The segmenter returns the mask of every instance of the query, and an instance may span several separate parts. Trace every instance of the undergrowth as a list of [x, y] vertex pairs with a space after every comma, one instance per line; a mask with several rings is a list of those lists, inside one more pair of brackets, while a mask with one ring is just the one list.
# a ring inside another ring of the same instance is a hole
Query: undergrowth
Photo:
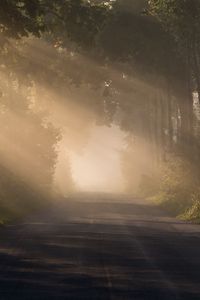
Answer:
[[191, 220], [196, 222], [200, 222], [200, 188], [199, 173], [198, 175], [199, 170], [188, 161], [181, 157], [171, 156], [167, 162], [163, 163], [156, 175], [147, 176], [141, 180], [140, 188], [140, 194], [145, 197], [149, 199], [158, 205], [172, 215], [185, 220]]

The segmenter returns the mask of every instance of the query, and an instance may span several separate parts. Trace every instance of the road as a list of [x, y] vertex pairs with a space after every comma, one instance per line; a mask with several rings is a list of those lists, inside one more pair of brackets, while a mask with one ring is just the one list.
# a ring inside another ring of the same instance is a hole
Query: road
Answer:
[[185, 223], [169, 217], [152, 205], [140, 200], [129, 199], [123, 196], [117, 197], [106, 195], [88, 194], [57, 202], [56, 205], [52, 205], [44, 212], [36, 214], [19, 223], [0, 228], [0, 300], [60, 299], [100, 299], [104, 300], [111, 299], [133, 299], [162, 300], [185, 299], [189, 300], [200, 299], [200, 226]]

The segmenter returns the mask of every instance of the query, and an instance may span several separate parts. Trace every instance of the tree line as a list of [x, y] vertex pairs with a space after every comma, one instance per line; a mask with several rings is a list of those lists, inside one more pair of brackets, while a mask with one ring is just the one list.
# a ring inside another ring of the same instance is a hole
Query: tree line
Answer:
[[[77, 104], [93, 110], [97, 124], [106, 124], [117, 123], [127, 134], [127, 148], [122, 154], [122, 167], [128, 191], [132, 192], [135, 165], [137, 144], [143, 144], [148, 151], [144, 156], [149, 156], [148, 162], [141, 164], [140, 179], [138, 183], [140, 189], [148, 195], [154, 196], [178, 213], [186, 212], [191, 216], [198, 217], [199, 185], [200, 176], [199, 171], [200, 128], [199, 121], [200, 78], [200, 4], [198, 0], [134, 0], [99, 1], [69, 0], [55, 1], [45, 0], [21, 1], [3, 0], [1, 4], [0, 22], [1, 26], [1, 71], [3, 75], [1, 82], [1, 119], [6, 128], [3, 136], [11, 139], [13, 128], [9, 132], [7, 124], [9, 115], [15, 108], [25, 121], [28, 116], [31, 120], [31, 130], [43, 132], [48, 139], [40, 139], [38, 135], [33, 142], [40, 156], [46, 156], [47, 164], [42, 157], [39, 167], [47, 172], [37, 181], [51, 183], [56, 160], [55, 146], [60, 138], [59, 131], [41, 114], [42, 100], [35, 111], [30, 103], [32, 97], [23, 95], [22, 90], [28, 89], [39, 81], [55, 91], [63, 91], [64, 96], [72, 90], [77, 91], [87, 90], [88, 97], [83, 100], [77, 99]], [[24, 51], [33, 51], [36, 42], [38, 53], [42, 54], [44, 42], [49, 56], [48, 64], [41, 65], [40, 61], [32, 62], [24, 55]], [[25, 137], [26, 133], [20, 130], [15, 136]], [[29, 38], [28, 43], [22, 44], [25, 38]], [[2, 175], [5, 171], [5, 166], [2, 166]], [[44, 101], [46, 96], [42, 93]], [[47, 140], [48, 144], [42, 144]]]

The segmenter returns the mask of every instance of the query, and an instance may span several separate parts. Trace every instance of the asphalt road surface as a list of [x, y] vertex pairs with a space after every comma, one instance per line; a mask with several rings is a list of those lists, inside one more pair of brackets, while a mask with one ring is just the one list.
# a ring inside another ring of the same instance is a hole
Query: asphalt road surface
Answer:
[[121, 197], [98, 195], [91, 195], [77, 196], [67, 200], [59, 201], [44, 212], [28, 218], [23, 222], [0, 229], [0, 299], [18, 299], [22, 300], [41, 299], [78, 299], [131, 299], [163, 300], [184, 299], [191, 300], [200, 298], [200, 226], [184, 223], [168, 217], [157, 208], [147, 203]]

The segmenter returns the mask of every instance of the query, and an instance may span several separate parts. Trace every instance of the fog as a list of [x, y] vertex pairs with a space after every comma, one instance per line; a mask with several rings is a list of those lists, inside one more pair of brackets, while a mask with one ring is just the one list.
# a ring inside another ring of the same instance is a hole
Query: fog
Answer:
[[116, 126], [109, 127], [101, 126], [95, 126], [91, 129], [91, 133], [87, 144], [83, 150], [83, 154], [77, 154], [72, 152], [70, 155], [72, 174], [73, 178], [77, 185], [77, 188], [81, 190], [90, 191], [117, 192], [121, 192], [124, 190], [123, 179], [121, 169], [120, 156], [120, 152], [123, 148], [124, 138], [124, 133]]
[[[115, 62], [104, 63], [85, 53], [80, 55], [69, 42], [70, 47], [53, 46], [43, 39], [28, 37], [19, 42], [11, 41], [11, 50], [16, 55], [19, 62], [12, 64], [7, 68], [5, 64], [1, 64], [2, 92], [2, 119], [1, 152], [2, 165], [30, 187], [45, 194], [54, 193], [58, 195], [65, 196], [78, 191], [96, 191], [116, 193], [140, 194], [141, 184], [147, 185], [151, 190], [160, 175], [161, 160], [166, 160], [172, 137], [176, 142], [181, 127], [180, 110], [176, 105], [170, 114], [169, 107], [165, 116], [162, 101], [169, 96], [167, 92], [162, 90], [163, 79], [160, 75], [158, 82], [154, 82], [148, 78], [144, 78], [139, 71], [131, 74], [127, 63]], [[24, 64], [24, 68], [19, 67]]]
[[[137, 91], [142, 91], [142, 97], [154, 91], [154, 87], [137, 78], [133, 78], [127, 75], [114, 64], [103, 66], [97, 61], [89, 57], [63, 48], [51, 46], [43, 40], [30, 37], [16, 43], [12, 40], [10, 51], [16, 55], [20, 63], [14, 67], [12, 63], [7, 69], [5, 64], [1, 64], [2, 92], [2, 126], [3, 130], [1, 136], [1, 162], [3, 166], [34, 190], [47, 194], [54, 192], [66, 197], [69, 193], [80, 191], [96, 191], [116, 193], [129, 192], [127, 180], [132, 187], [132, 192], [137, 192], [141, 176], [152, 173], [152, 154], [149, 145], [141, 139], [136, 139], [132, 133], [123, 125], [126, 118], [135, 118], [131, 108], [129, 92], [134, 90], [136, 98], [133, 102], [137, 104], [141, 96]], [[124, 109], [133, 114], [128, 116]], [[19, 66], [25, 64], [24, 69]]]
[[142, 299], [200, 299], [200, 259], [198, 246], [200, 246], [200, 195], [200, 0], [194, 0], [33, 0], [2, 0], [0, 12], [0, 223], [1, 299]]

